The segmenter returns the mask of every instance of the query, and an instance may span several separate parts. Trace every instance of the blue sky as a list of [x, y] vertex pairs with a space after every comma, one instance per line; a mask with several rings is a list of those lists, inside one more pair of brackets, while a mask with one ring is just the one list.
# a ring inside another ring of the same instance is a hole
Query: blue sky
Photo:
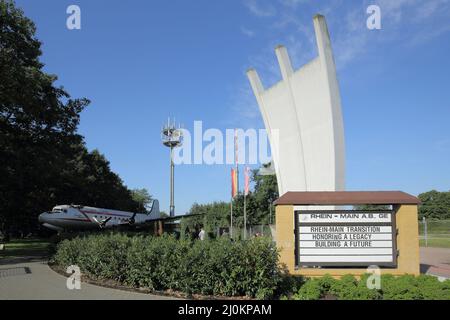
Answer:
[[[264, 128], [262, 121], [245, 73], [249, 67], [256, 68], [266, 88], [281, 79], [273, 48], [280, 43], [286, 46], [296, 69], [316, 56], [312, 18], [317, 13], [325, 14], [330, 31], [340, 83], [346, 142], [346, 186], [348, 190], [402, 190], [416, 195], [429, 189], [450, 190], [450, 0], [308, 1], [304, 0], [242, 1], [209, 0], [175, 1], [87, 1], [15, 0], [36, 25], [38, 38], [43, 42], [43, 58], [46, 71], [59, 75], [58, 84], [63, 85], [73, 97], [88, 97], [93, 103], [83, 112], [79, 132], [84, 135], [89, 150], [97, 148], [106, 155], [113, 168], [130, 188], [145, 187], [160, 201], [162, 209], [168, 210], [169, 183], [168, 150], [160, 143], [160, 128], [170, 115], [191, 129], [195, 120], [203, 120], [203, 128]], [[229, 200], [229, 165], [181, 165], [176, 167], [176, 214], [185, 213], [194, 202], [204, 203], [216, 200]], [[366, 25], [366, 9], [372, 3], [381, 7], [382, 30], [367, 30]], [[81, 30], [67, 30], [66, 25], [66, 9], [71, 3], [81, 7]]]

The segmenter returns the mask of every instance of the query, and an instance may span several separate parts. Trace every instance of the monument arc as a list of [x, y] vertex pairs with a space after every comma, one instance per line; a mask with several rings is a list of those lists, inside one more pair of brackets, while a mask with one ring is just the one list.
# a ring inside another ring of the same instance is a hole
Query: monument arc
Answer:
[[344, 133], [339, 89], [330, 38], [324, 16], [318, 15], [313, 18], [318, 52], [318, 56], [294, 72], [286, 47], [278, 46], [275, 50], [283, 79], [270, 88], [265, 90], [257, 73], [254, 69], [247, 70], [247, 75], [259, 106], [270, 141], [280, 196], [289, 191], [340, 191], [345, 189], [345, 156]]

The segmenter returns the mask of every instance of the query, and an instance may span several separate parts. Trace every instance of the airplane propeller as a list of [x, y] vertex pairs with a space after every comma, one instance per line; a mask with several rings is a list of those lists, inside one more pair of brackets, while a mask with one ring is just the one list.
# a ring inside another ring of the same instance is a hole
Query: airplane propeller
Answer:
[[128, 224], [131, 225], [135, 224], [135, 217], [137, 213], [135, 212], [128, 220]]
[[113, 218], [111, 217], [109, 217], [101, 221], [99, 221], [96, 217], [92, 217], [93, 220], [98, 224], [101, 229], [102, 229], [107, 225], [105, 224]]

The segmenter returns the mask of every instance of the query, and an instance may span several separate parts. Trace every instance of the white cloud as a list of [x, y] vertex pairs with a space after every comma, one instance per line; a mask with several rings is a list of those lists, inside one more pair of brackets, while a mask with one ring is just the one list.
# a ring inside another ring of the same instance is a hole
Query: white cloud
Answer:
[[256, 33], [252, 30], [248, 29], [244, 27], [241, 27], [241, 32], [245, 35], [249, 37], [253, 37], [255, 34]]
[[225, 119], [225, 124], [228, 126], [235, 126], [245, 128], [258, 128], [262, 127], [262, 120], [256, 100], [250, 85], [245, 77], [239, 85], [231, 94], [230, 107], [231, 113], [229, 119]]
[[254, 56], [249, 57], [249, 65], [257, 71], [261, 79], [264, 88], [268, 88], [280, 80], [281, 76], [279, 66], [276, 59], [276, 55], [274, 49], [279, 43], [274, 43], [269, 44], [265, 50], [259, 54]]
[[386, 0], [378, 0], [382, 13], [382, 23], [392, 30], [398, 31], [391, 34], [387, 40], [403, 42], [409, 45], [418, 45], [423, 44], [428, 41], [449, 31], [450, 27], [448, 23], [448, 18], [450, 14], [450, 0], [429, 0], [425, 1], [417, 0], [400, 0], [396, 1]]
[[442, 25], [444, 26], [428, 28], [424, 30], [422, 30], [414, 36], [410, 38], [408, 43], [406, 44], [413, 46], [421, 45], [450, 31], [450, 25]]
[[424, 3], [418, 8], [416, 12], [416, 16], [418, 20], [422, 20], [428, 18], [435, 13], [438, 8], [440, 7], [441, 3], [445, 3], [447, 1], [429, 1], [431, 2], [426, 2]]
[[332, 35], [332, 46], [333, 46], [336, 63], [338, 68], [344, 68], [349, 63], [353, 61], [360, 55], [364, 53], [370, 40], [370, 32], [366, 27], [366, 15], [362, 8], [357, 8], [348, 12], [342, 20], [343, 22], [341, 27], [333, 25], [329, 26], [330, 32]]
[[280, 0], [280, 3], [288, 7], [293, 8], [297, 7], [298, 5], [306, 2], [308, 0]]
[[[279, 0], [277, 9], [265, 1], [247, 0], [246, 5], [253, 14], [265, 18], [265, 29], [261, 30], [257, 29], [258, 33], [267, 37], [266, 43], [259, 53], [250, 57], [244, 68], [254, 67], [258, 72], [266, 89], [281, 79], [280, 73], [274, 50], [275, 46], [279, 44], [285, 45], [288, 51], [295, 69], [306, 63], [317, 55], [316, 44], [312, 18], [315, 13], [320, 12], [326, 16], [338, 69], [342, 69], [372, 52], [381, 46], [392, 45], [398, 46], [405, 45], [422, 45], [427, 42], [450, 31], [448, 20], [450, 13], [450, 0], [367, 0], [356, 4], [341, 0], [331, 0], [321, 4], [308, 2], [301, 0]], [[233, 104], [238, 115], [253, 120], [260, 117], [257, 105], [249, 85], [242, 89], [243, 83], [239, 83], [240, 92], [234, 97]], [[366, 26], [366, 20], [368, 16], [365, 9], [371, 4], [377, 4], [381, 8], [382, 30], [368, 30]]]
[[269, 2], [271, 1], [257, 0], [245, 0], [244, 5], [248, 8], [251, 13], [259, 17], [268, 17], [273, 16], [276, 14], [276, 10], [274, 6]]
[[450, 0], [430, 0], [424, 2], [417, 7], [415, 14], [415, 20], [418, 22], [428, 19], [435, 15], [440, 15], [448, 18], [449, 12], [449, 6]]
[[393, 22], [397, 23], [401, 21], [404, 14], [404, 12], [405, 8], [414, 4], [418, 1], [416, 0], [378, 0], [376, 3], [380, 6], [381, 10], [382, 16], [389, 19]]

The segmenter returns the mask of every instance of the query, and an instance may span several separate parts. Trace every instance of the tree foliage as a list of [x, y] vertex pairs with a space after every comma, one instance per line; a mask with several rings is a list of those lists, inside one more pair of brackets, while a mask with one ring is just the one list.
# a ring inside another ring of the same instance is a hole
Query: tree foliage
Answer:
[[211, 236], [216, 236], [217, 228], [228, 227], [230, 222], [230, 204], [226, 202], [215, 202], [207, 204], [202, 204], [194, 203], [190, 210], [189, 214], [199, 215], [181, 219], [181, 236], [186, 237], [192, 236], [199, 231], [200, 227], [203, 226], [206, 232]]
[[450, 191], [446, 192], [439, 192], [435, 190], [432, 190], [421, 194], [420, 193], [418, 197], [422, 203], [419, 207], [419, 218], [421, 219], [424, 217], [428, 219], [434, 219], [438, 220], [445, 219], [450, 219]]
[[131, 190], [132, 198], [133, 200], [139, 204], [139, 212], [148, 212], [148, 207], [152, 201], [152, 196], [146, 188], [137, 189], [139, 188]]
[[355, 210], [389, 210], [391, 206], [387, 205], [367, 204], [364, 204], [366, 205], [355, 205], [353, 206]]
[[36, 27], [11, 0], [0, 0], [0, 178], [0, 229], [30, 231], [36, 228], [38, 214], [59, 203], [72, 203], [132, 210], [137, 208], [137, 204], [132, 200], [131, 195], [118, 176], [110, 170], [109, 164], [105, 157], [96, 150], [88, 152], [84, 144], [83, 137], [76, 132], [80, 119], [80, 114], [90, 102], [87, 98], [73, 99], [64, 88], [55, 85], [58, 76], [43, 71], [43, 65], [39, 59], [41, 55], [41, 42], [35, 37]]
[[[251, 179], [254, 185], [254, 190], [249, 193], [246, 198], [247, 225], [274, 224], [274, 212], [273, 203], [278, 197], [278, 192], [276, 179], [276, 175], [264, 176], [259, 176], [256, 169], [252, 173]], [[182, 234], [187, 229], [191, 232], [198, 229], [201, 224], [209, 234], [213, 235], [217, 232], [218, 228], [227, 228], [230, 224], [230, 202], [215, 202], [207, 204], [201, 204], [195, 203], [190, 210], [189, 214], [199, 214], [199, 216], [183, 219], [182, 224]], [[244, 195], [241, 193], [233, 199], [233, 227], [243, 228], [244, 224]]]

